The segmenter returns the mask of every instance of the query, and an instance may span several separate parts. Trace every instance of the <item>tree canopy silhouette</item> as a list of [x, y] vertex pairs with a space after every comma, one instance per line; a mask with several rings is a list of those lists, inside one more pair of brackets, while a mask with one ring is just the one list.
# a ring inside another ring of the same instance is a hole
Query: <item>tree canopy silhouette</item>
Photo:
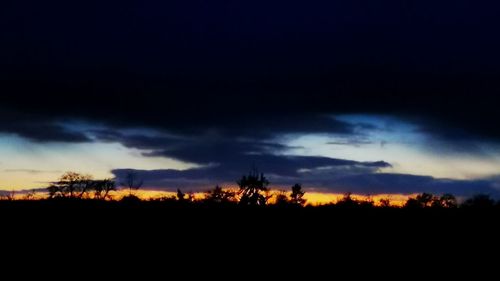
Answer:
[[409, 198], [406, 202], [404, 206], [406, 208], [423, 208], [430, 207], [435, 198], [432, 194], [427, 193], [423, 193], [418, 195], [414, 198]]
[[104, 200], [112, 198], [111, 197], [110, 192], [112, 191], [116, 191], [116, 188], [115, 181], [110, 179], [103, 179], [105, 180], [100, 180], [94, 181], [94, 198], [96, 199], [100, 199]]
[[223, 190], [218, 184], [215, 188], [206, 192], [205, 195], [204, 201], [207, 203], [214, 203], [219, 204], [228, 203], [232, 203], [236, 202], [235, 192], [228, 190]]
[[359, 206], [359, 202], [353, 198], [352, 197], [352, 193], [349, 192], [344, 194], [343, 198], [337, 201], [336, 206], [347, 208], [353, 208]]
[[300, 184], [296, 184], [292, 186], [292, 192], [290, 195], [290, 201], [291, 203], [296, 205], [303, 206], [306, 202], [307, 200], [303, 198], [305, 194], [306, 193], [302, 190], [302, 186]]
[[67, 172], [62, 175], [58, 181], [52, 183], [48, 188], [50, 198], [81, 198], [92, 188], [94, 183], [91, 175], [85, 175], [74, 172]]
[[263, 194], [269, 190], [268, 188], [269, 182], [266, 178], [263, 173], [258, 174], [257, 170], [252, 170], [249, 174], [242, 177], [237, 183], [240, 189], [239, 194], [240, 192], [241, 197], [240, 202], [241, 205], [258, 206], [262, 206], [267, 204], [269, 197]]
[[406, 208], [426, 208], [430, 207], [437, 208], [455, 208], [459, 205], [456, 199], [452, 194], [444, 194], [440, 197], [427, 193], [423, 193], [418, 195], [414, 198], [409, 198], [406, 202], [404, 206]]
[[48, 188], [49, 198], [77, 198], [110, 199], [110, 192], [116, 190], [115, 183], [112, 179], [94, 180], [91, 175], [86, 175], [74, 172], [67, 172], [62, 175], [58, 181], [52, 183]]
[[275, 202], [274, 204], [278, 206], [280, 206], [289, 205], [291, 202], [288, 197], [287, 192], [283, 190], [280, 190], [276, 195]]
[[458, 203], [456, 197], [451, 194], [443, 194], [443, 195], [438, 198], [439, 197], [435, 197], [432, 203], [431, 202], [431, 207], [438, 208], [456, 208], [458, 207]]
[[179, 189], [177, 189], [176, 198], [177, 196], [177, 201], [182, 202], [184, 202], [186, 199], [186, 194], [184, 193]]

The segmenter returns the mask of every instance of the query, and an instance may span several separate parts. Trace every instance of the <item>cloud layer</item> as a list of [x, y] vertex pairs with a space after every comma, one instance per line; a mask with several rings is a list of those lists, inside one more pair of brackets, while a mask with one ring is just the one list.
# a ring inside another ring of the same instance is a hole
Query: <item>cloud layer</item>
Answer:
[[227, 132], [265, 134], [276, 130], [295, 131], [294, 126], [319, 131], [343, 129], [332, 123], [327, 127], [318, 115], [350, 113], [384, 113], [406, 118], [417, 118], [432, 131], [445, 136], [460, 129], [462, 137], [499, 139], [497, 101], [500, 56], [498, 50], [500, 39], [494, 35], [500, 20], [495, 13], [499, 4], [481, 4], [471, 0], [423, 1], [410, 5], [400, 1], [325, 2], [305, 4], [301, 1], [254, 1], [247, 3], [214, 2], [208, 5], [198, 1], [175, 1], [152, 3], [127, 0], [118, 2], [84, 1], [61, 2], [54, 5], [32, 1], [11, 3], [0, 12], [0, 28], [3, 38], [0, 48], [0, 101], [3, 108], [36, 116], [28, 129], [22, 123], [0, 124], [0, 130], [12, 131], [35, 140], [57, 140], [80, 141], [82, 136], [72, 135], [51, 123], [62, 118], [79, 118], [116, 126], [150, 127], [170, 131], [196, 132], [210, 128]]

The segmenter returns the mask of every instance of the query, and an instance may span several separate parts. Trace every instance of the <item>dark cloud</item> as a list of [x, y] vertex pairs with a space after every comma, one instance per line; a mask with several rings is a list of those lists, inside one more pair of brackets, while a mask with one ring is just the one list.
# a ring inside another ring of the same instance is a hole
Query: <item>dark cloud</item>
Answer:
[[13, 126], [6, 125], [1, 127], [4, 132], [12, 133], [29, 139], [38, 142], [68, 142], [72, 143], [79, 142], [87, 142], [91, 140], [83, 134], [79, 132], [75, 132], [68, 130], [61, 126], [55, 124], [45, 123], [40, 123], [36, 122], [33, 122], [22, 124], [17, 123]]
[[179, 187], [195, 190], [205, 189], [210, 186], [218, 183], [233, 184], [240, 176], [254, 167], [266, 173], [274, 185], [286, 186], [299, 182], [316, 191], [331, 192], [352, 192], [362, 194], [398, 193], [407, 194], [426, 192], [438, 194], [451, 193], [460, 196], [469, 196], [483, 192], [500, 198], [500, 191], [495, 188], [497, 179], [467, 180], [438, 179], [428, 176], [419, 176], [404, 174], [379, 173], [382, 169], [392, 166], [384, 161], [372, 162], [362, 162], [317, 156], [297, 156], [284, 154], [291, 148], [279, 143], [247, 139], [229, 139], [215, 135], [201, 135], [197, 137], [161, 136], [125, 134], [117, 132], [95, 131], [94, 135], [101, 140], [120, 142], [127, 146], [148, 150], [146, 156], [162, 156], [201, 165], [201, 167], [184, 170], [140, 170], [120, 169], [111, 171], [119, 179], [124, 178], [128, 172], [133, 171], [145, 181], [146, 187], [173, 190]]
[[[353, 124], [335, 119], [333, 116], [324, 114], [304, 114], [300, 113], [294, 114], [288, 113], [272, 114], [264, 112], [257, 114], [253, 112], [249, 111], [246, 115], [244, 111], [234, 115], [221, 112], [216, 112], [202, 116], [197, 114], [191, 115], [187, 111], [185, 115], [175, 116], [161, 124], [150, 123], [146, 126], [165, 130], [172, 134], [191, 137], [206, 136], [210, 137], [227, 136], [234, 138], [244, 138], [257, 139], [270, 138], [288, 133], [302, 134], [311, 133], [333, 133], [343, 135], [351, 135], [355, 133], [359, 126], [358, 124]], [[114, 138], [113, 132], [107, 132], [104, 130], [98, 130], [94, 132], [105, 139], [108, 133], [110, 138]], [[123, 125], [131, 127], [134, 123]], [[162, 118], [162, 111], [157, 114]], [[163, 141], [167, 139], [157, 139]]]
[[247, 172], [256, 167], [262, 171], [266, 171], [270, 179], [277, 183], [285, 183], [296, 182], [302, 180], [304, 175], [308, 175], [314, 170], [328, 170], [331, 175], [342, 175], [375, 172], [382, 168], [391, 167], [388, 163], [382, 161], [376, 162], [361, 162], [323, 157], [305, 156], [250, 155], [247, 159], [251, 162], [229, 161], [203, 167], [184, 170], [166, 169], [168, 170], [141, 170], [121, 169], [113, 170], [112, 173], [119, 179], [124, 179], [128, 173], [132, 171], [139, 177], [143, 179], [148, 187], [174, 189], [180, 186], [187, 186], [191, 188], [198, 188], [217, 183], [224, 183], [233, 182]]
[[144, 156], [163, 156], [186, 162], [202, 165], [214, 165], [218, 167], [211, 169], [212, 173], [235, 171], [239, 173], [248, 170], [253, 166], [284, 176], [296, 176], [298, 169], [311, 169], [320, 167], [339, 166], [358, 166], [378, 168], [391, 166], [384, 162], [370, 162], [366, 163], [318, 156], [303, 156], [285, 155], [292, 147], [275, 142], [250, 139], [231, 139], [214, 135], [191, 137], [127, 135], [117, 132], [108, 132], [94, 131], [94, 136], [99, 140], [119, 142], [126, 146], [148, 150]]
[[495, 188], [496, 181], [490, 179], [468, 180], [438, 179], [428, 176], [420, 176], [404, 174], [376, 173], [366, 174], [350, 175], [332, 179], [323, 190], [333, 190], [337, 192], [352, 192], [360, 194], [395, 194], [393, 193], [407, 194], [420, 193], [425, 192], [435, 194], [439, 194], [450, 193], [455, 195], [468, 197], [477, 194], [488, 194], [496, 197], [500, 197], [500, 190]]
[[[373, 173], [376, 169], [369, 170], [362, 166], [352, 165], [343, 165], [321, 171], [317, 173], [309, 171], [290, 176], [282, 176], [274, 174], [269, 174], [273, 186], [290, 186], [297, 182], [302, 183], [307, 191], [339, 193], [351, 192], [357, 194], [412, 194], [425, 192], [435, 194], [451, 193], [457, 196], [468, 197], [478, 194], [487, 194], [500, 199], [500, 191], [498, 187], [498, 180], [492, 179], [465, 180], [437, 179], [432, 177], [403, 174]], [[216, 184], [224, 184], [235, 185], [237, 179], [243, 175], [240, 171], [236, 172], [218, 173], [218, 168], [199, 168], [182, 171], [176, 170], [138, 170], [122, 169], [111, 171], [119, 179], [124, 179], [127, 173], [132, 172], [145, 181], [145, 185], [152, 189], [173, 190], [177, 188], [188, 188], [194, 191], [205, 190]]]
[[8, 110], [2, 111], [0, 108], [0, 132], [14, 134], [31, 140], [37, 142], [67, 142], [71, 143], [86, 142], [91, 140], [84, 133], [73, 130], [61, 124], [61, 120], [57, 120], [50, 117], [41, 115], [15, 112]]
[[[338, 126], [315, 116], [334, 113], [382, 113], [405, 117], [425, 116], [430, 120], [439, 120], [439, 131], [450, 133], [458, 127], [465, 132], [461, 135], [496, 139], [500, 137], [498, 127], [497, 95], [499, 91], [500, 39], [495, 34], [500, 21], [495, 12], [500, 6], [494, 3], [485, 4], [470, 0], [422, 1], [408, 3], [404, 1], [326, 1], [305, 4], [301, 1], [254, 1], [244, 3], [185, 1], [150, 2], [128, 0], [119, 2], [111, 1], [75, 1], [52, 4], [35, 1], [12, 2], [1, 9], [0, 20], [2, 37], [0, 47], [0, 102], [4, 108], [39, 114], [39, 120], [72, 117], [108, 123], [114, 126], [154, 127], [171, 131], [197, 134], [200, 130], [213, 129], [235, 135], [264, 134], [278, 130], [287, 132], [307, 129], [311, 131], [342, 130], [342, 125]], [[24, 134], [35, 139], [50, 139], [56, 127], [26, 128]], [[60, 139], [77, 139], [82, 137], [69, 134]]]

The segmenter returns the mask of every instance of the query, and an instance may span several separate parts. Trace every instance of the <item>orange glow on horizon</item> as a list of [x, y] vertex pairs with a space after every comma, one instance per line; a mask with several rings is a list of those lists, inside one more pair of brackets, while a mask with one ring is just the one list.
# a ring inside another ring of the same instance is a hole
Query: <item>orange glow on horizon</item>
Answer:
[[[109, 197], [113, 200], [119, 200], [128, 195], [132, 194], [144, 200], [151, 200], [163, 198], [175, 198], [178, 193], [171, 191], [166, 191], [147, 189], [132, 191], [132, 193], [125, 189], [119, 189], [121, 190], [111, 192]], [[385, 194], [369, 195], [351, 194], [352, 199], [360, 201], [372, 201], [375, 205], [379, 205], [379, 201], [382, 199], [389, 199], [391, 206], [403, 206], [406, 201], [410, 198], [414, 198], [417, 194], [412, 194], [408, 195], [402, 194]], [[306, 191], [304, 197], [307, 201], [306, 204], [315, 205], [313, 206], [335, 203], [342, 199], [346, 195], [341, 193], [311, 192]], [[9, 196], [15, 199], [42, 199], [47, 197], [47, 192], [39, 192], [32, 194], [29, 198], [26, 193], [14, 192]], [[205, 198], [205, 192], [193, 192], [194, 198], [198, 200]], [[278, 190], [271, 190], [268, 195], [271, 196], [281, 192]], [[274, 203], [274, 196], [270, 199], [270, 203]], [[286, 192], [287, 197], [291, 192]], [[7, 197], [3, 195], [4, 199]]]

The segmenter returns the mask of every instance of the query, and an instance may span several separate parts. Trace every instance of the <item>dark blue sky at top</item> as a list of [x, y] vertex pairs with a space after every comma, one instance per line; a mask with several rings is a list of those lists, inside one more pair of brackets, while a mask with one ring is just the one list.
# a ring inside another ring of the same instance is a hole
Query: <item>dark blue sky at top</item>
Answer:
[[[282, 148], [271, 140], [281, 135], [331, 133], [355, 136], [357, 131], [353, 125], [328, 117], [340, 114], [383, 114], [418, 125], [420, 130], [451, 145], [469, 149], [471, 141], [499, 143], [497, 97], [500, 90], [500, 40], [498, 36], [500, 4], [465, 0], [445, 1], [145, 1], [118, 1], [2, 1], [0, 7], [0, 132], [13, 133], [39, 143], [53, 142], [74, 143], [98, 141], [117, 141], [128, 147], [153, 149], [155, 154], [197, 163], [216, 162], [233, 167], [240, 167], [250, 160], [248, 152], [264, 153], [272, 159]], [[129, 139], [119, 134], [120, 130], [134, 127], [152, 129], [173, 135], [179, 139]], [[97, 138], [91, 139], [89, 133], [67, 125], [69, 120], [79, 120], [101, 125], [106, 129], [93, 133]], [[297, 168], [296, 162], [283, 158], [286, 167]], [[178, 142], [201, 134], [200, 141]], [[233, 147], [226, 144], [235, 140]]]
[[[188, 112], [192, 115], [204, 115], [215, 110], [240, 114], [240, 106], [244, 101], [246, 111], [328, 113], [389, 113], [431, 117], [426, 123], [462, 126], [481, 135], [498, 135], [477, 113], [492, 119], [496, 117], [495, 101], [498, 90], [499, 38], [495, 35], [500, 22], [497, 16], [498, 4], [457, 1], [156, 1], [62, 1], [47, 3], [36, 1], [6, 1], [0, 10], [1, 36], [0, 50], [2, 86], [2, 103], [5, 108], [35, 114], [101, 118], [107, 121], [163, 126], [165, 120], [157, 114], [169, 118]], [[121, 108], [132, 103], [143, 117], [126, 120]], [[81, 106], [75, 107], [64, 106], [76, 99]]]

